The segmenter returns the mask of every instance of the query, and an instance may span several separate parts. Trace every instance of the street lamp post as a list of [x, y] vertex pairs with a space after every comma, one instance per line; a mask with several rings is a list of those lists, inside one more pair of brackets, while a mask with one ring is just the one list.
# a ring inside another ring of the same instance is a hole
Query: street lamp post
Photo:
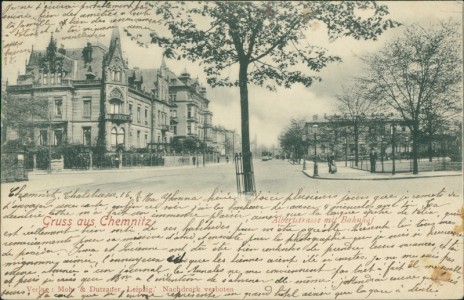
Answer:
[[395, 165], [395, 131], [395, 124], [392, 124], [391, 126], [392, 144], [392, 175], [394, 175], [396, 174]]
[[409, 159], [409, 137], [406, 137], [405, 140], [405, 151], [407, 159], [408, 161]]
[[348, 147], [347, 138], [345, 134], [345, 167], [347, 167], [347, 161]]
[[379, 138], [381, 138], [381, 161], [382, 173], [384, 173], [384, 148], [383, 144], [384, 140], [384, 136], [383, 135]]
[[318, 173], [317, 154], [317, 133], [318, 125], [316, 124], [313, 125], [314, 135], [314, 166], [313, 177], [317, 177], [319, 176]]
[[48, 131], [48, 161], [49, 159], [48, 166], [48, 171], [50, 174], [52, 169], [51, 166], [51, 153], [52, 145], [51, 147], [52, 137], [52, 112], [50, 107], [49, 109], [49, 118], [48, 122], [49, 127]]
[[199, 163], [198, 150], [200, 146], [200, 144], [198, 141], [196, 144], [197, 148], [195, 152], [196, 160], [197, 169], [199, 167]]
[[306, 134], [303, 134], [302, 138], [304, 150], [303, 153], [304, 154], [303, 157], [303, 170], [306, 170], [306, 141], [307, 137]]
[[235, 156], [235, 128], [233, 132], [233, 136], [232, 151], [233, 149], [232, 154], [232, 158], [236, 157]]
[[206, 125], [208, 122], [207, 120], [208, 118], [206, 114], [203, 120], [203, 160], [203, 167], [205, 167], [205, 162], [206, 156], [205, 158], [206, 146], [206, 133], [207, 135]]

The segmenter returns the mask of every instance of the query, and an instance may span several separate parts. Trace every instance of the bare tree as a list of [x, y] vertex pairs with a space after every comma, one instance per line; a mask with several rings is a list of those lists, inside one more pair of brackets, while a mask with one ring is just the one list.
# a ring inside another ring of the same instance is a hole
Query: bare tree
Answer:
[[393, 109], [402, 118], [406, 121], [412, 136], [413, 173], [418, 175], [418, 153], [421, 129], [428, 123], [433, 122], [434, 118], [423, 118], [426, 107], [448, 111], [446, 103], [439, 101], [445, 99], [456, 99], [456, 93], [460, 93], [462, 80], [462, 52], [461, 43], [462, 37], [458, 26], [451, 23], [442, 23], [431, 28], [425, 28], [417, 25], [409, 27], [405, 32], [403, 36], [387, 44], [385, 48], [377, 54], [372, 55], [365, 58], [368, 68], [368, 73], [365, 79], [365, 83], [370, 84], [372, 93], [377, 96], [373, 101], [379, 105], [386, 105]]
[[461, 100], [459, 96], [459, 92], [450, 93], [449, 91], [446, 93], [440, 94], [433, 98], [424, 105], [420, 117], [421, 130], [420, 135], [423, 142], [427, 144], [427, 152], [429, 157], [429, 161], [432, 161], [434, 152], [433, 146], [433, 142], [438, 140], [438, 136], [444, 129], [450, 125], [450, 118], [457, 113], [462, 112]]
[[[359, 143], [360, 135], [365, 128], [366, 122], [369, 116], [375, 115], [379, 111], [379, 107], [376, 103], [372, 101], [372, 96], [366, 86], [356, 83], [348, 88], [347, 87], [343, 87], [341, 95], [337, 95], [337, 101], [338, 99], [337, 108], [338, 112], [342, 115], [342, 123], [347, 129], [346, 133], [352, 135], [353, 137], [355, 149], [355, 166], [358, 166], [359, 156]], [[341, 122], [337, 118], [337, 122]]]
[[283, 150], [288, 153], [291, 153], [294, 161], [297, 160], [299, 161], [305, 154], [306, 150], [306, 145], [307, 141], [304, 140], [303, 137], [305, 134], [305, 123], [303, 119], [292, 119], [288, 127], [283, 130], [280, 136], [280, 145]]

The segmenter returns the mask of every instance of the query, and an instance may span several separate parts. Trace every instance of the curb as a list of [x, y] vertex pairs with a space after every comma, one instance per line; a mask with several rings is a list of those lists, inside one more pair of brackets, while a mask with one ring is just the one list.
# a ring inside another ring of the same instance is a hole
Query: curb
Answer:
[[392, 180], [409, 179], [430, 178], [445, 177], [462, 176], [462, 174], [460, 173], [454, 174], [438, 175], [428, 176], [424, 175], [412, 176], [401, 176], [401, 175], [393, 177], [377, 178], [358, 178], [354, 177], [350, 178], [342, 178], [320, 177], [315, 177], [310, 175], [306, 172], [302, 170], [302, 173], [308, 177], [312, 179], [325, 180], [355, 180], [359, 181], [366, 180]]

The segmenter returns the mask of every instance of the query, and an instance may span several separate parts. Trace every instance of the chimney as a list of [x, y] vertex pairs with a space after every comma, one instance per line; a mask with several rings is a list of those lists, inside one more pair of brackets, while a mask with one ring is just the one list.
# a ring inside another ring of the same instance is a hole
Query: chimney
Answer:
[[318, 119], [318, 115], [316, 114], [314, 115], [313, 116], [313, 121], [317, 121]]
[[327, 113], [324, 113], [324, 119], [327, 119]]

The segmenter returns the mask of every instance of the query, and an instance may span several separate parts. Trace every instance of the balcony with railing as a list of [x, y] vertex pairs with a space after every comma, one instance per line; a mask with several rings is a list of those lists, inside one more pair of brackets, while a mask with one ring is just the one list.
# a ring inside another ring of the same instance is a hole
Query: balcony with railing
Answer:
[[187, 119], [188, 122], [194, 122], [198, 123], [198, 118], [195, 116], [188, 116]]
[[169, 131], [170, 127], [171, 126], [167, 125], [163, 124], [164, 125], [160, 125], [158, 126], [161, 130], [162, 131]]
[[107, 114], [106, 119], [107, 120], [115, 122], [119, 122], [123, 123], [127, 122], [131, 122], [132, 120], [131, 116], [129, 114], [113, 113], [109, 113], [111, 114]]

